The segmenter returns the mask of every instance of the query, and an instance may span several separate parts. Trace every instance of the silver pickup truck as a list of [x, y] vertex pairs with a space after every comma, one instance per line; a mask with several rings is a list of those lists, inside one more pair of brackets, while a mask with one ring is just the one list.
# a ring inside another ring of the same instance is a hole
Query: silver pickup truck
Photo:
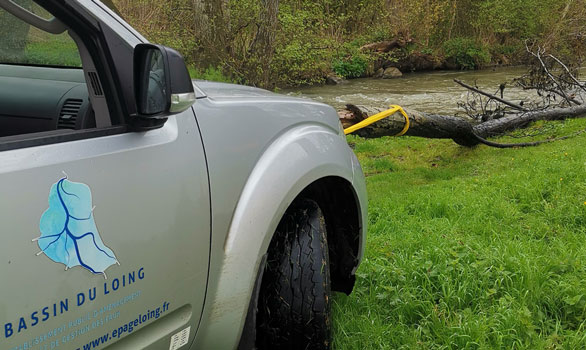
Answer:
[[181, 55], [169, 48], [150, 44], [107, 5], [96, 0], [0, 0], [0, 240], [0, 350], [116, 349], [331, 349], [331, 291], [351, 293], [364, 249], [367, 205], [365, 181], [358, 161], [347, 144], [334, 108], [311, 101], [296, 99], [249, 87], [191, 80]]

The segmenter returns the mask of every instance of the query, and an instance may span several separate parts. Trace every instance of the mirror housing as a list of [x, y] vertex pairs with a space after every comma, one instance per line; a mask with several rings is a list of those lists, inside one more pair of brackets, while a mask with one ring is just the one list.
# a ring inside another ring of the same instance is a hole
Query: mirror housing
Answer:
[[165, 46], [150, 44], [138, 44], [134, 50], [134, 81], [139, 127], [149, 129], [161, 127], [169, 116], [183, 112], [192, 106], [196, 99], [191, 79], [183, 58], [178, 52]]

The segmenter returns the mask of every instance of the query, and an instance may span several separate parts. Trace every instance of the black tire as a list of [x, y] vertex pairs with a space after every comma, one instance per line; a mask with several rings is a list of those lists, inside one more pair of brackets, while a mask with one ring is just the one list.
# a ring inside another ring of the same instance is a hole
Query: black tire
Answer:
[[323, 214], [316, 202], [309, 200], [298, 200], [288, 211], [280, 223], [269, 249], [267, 262], [261, 286], [258, 302], [257, 327], [257, 347], [261, 350], [267, 349], [326, 350], [331, 348], [331, 312], [330, 299], [331, 289], [326, 227]]

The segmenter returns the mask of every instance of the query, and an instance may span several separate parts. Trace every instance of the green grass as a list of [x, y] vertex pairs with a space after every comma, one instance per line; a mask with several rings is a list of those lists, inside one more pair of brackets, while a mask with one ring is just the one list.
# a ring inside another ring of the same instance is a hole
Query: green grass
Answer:
[[25, 52], [25, 56], [19, 60], [19, 63], [26, 63], [38, 65], [51, 65], [71, 67], [82, 67], [81, 60], [77, 47], [74, 42], [60, 41], [54, 41], [50, 42], [32, 42], [27, 45]]
[[50, 65], [66, 67], [82, 67], [81, 60], [77, 46], [73, 40], [65, 33], [57, 35], [46, 33], [31, 27], [24, 47], [24, 52], [15, 53], [7, 51], [1, 55], [0, 61], [4, 62], [20, 64], [45, 65]]
[[[500, 150], [481, 146], [471, 149], [460, 147], [450, 141], [403, 137], [368, 140], [349, 137], [366, 173], [369, 196], [369, 227], [365, 258], [359, 271], [355, 291], [351, 296], [335, 295], [334, 300], [334, 349], [586, 349], [586, 146], [586, 134], [533, 148]], [[568, 134], [586, 128], [584, 119], [534, 126], [533, 131], [545, 130], [547, 136]]]

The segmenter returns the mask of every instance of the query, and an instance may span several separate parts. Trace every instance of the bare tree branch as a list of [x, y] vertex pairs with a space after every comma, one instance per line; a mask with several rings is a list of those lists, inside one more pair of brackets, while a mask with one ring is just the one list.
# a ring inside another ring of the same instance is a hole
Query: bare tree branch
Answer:
[[477, 93], [485, 96], [502, 103], [517, 110], [525, 112], [528, 112], [529, 110], [517, 104], [510, 102], [498, 97], [471, 86], [457, 79], [454, 79], [454, 82], [468, 89]]
[[569, 76], [575, 83], [578, 87], [585, 91], [586, 91], [586, 85], [581, 83], [571, 72], [569, 68], [560, 60], [554, 56], [550, 54], [549, 57], [550, 57], [563, 67]]
[[546, 50], [539, 47], [538, 48], [536, 53], [532, 52], [528, 47], [526, 43], [526, 48], [529, 53], [538, 59], [544, 71], [554, 84], [558, 87], [559, 91], [567, 102], [571, 105], [571, 101], [570, 99], [567, 95], [562, 86], [554, 76], [550, 72], [542, 58], [542, 54], [544, 54]]

